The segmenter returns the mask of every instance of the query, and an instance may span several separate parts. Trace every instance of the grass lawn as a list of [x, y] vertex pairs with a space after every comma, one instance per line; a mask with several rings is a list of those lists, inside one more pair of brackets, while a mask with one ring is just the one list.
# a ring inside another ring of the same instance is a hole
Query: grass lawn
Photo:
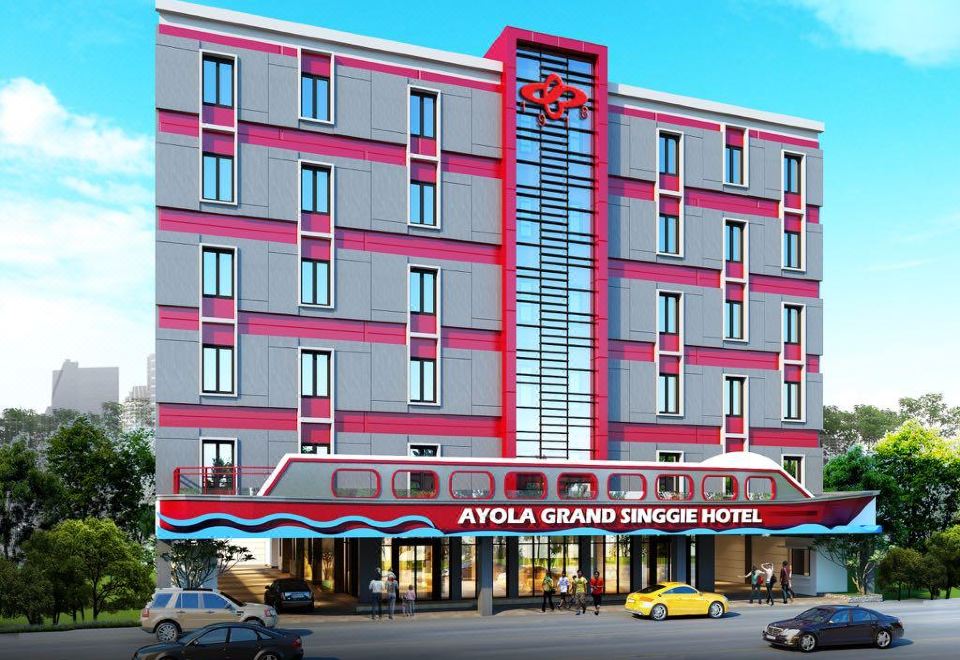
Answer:
[[86, 610], [86, 619], [80, 619], [79, 614], [76, 624], [69, 614], [61, 614], [59, 625], [53, 625], [50, 619], [45, 619], [43, 626], [34, 626], [28, 625], [25, 617], [5, 618], [0, 618], [0, 634], [9, 633], [67, 630], [83, 628], [98, 628], [115, 627], [138, 626], [140, 609], [130, 609], [113, 612], [103, 612], [94, 622], [90, 611]]

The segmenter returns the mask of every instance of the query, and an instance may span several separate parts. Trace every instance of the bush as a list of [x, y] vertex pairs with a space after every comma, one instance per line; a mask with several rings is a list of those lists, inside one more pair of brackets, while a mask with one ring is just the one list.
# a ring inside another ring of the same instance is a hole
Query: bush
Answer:
[[947, 582], [947, 573], [946, 569], [936, 556], [929, 554], [924, 555], [918, 567], [918, 579], [919, 585], [925, 588], [929, 591], [931, 599], [938, 597], [941, 589], [945, 587]]
[[897, 590], [897, 599], [901, 600], [904, 589], [909, 593], [917, 584], [922, 557], [920, 553], [910, 548], [892, 547], [879, 565], [879, 583], [884, 588], [892, 588]]

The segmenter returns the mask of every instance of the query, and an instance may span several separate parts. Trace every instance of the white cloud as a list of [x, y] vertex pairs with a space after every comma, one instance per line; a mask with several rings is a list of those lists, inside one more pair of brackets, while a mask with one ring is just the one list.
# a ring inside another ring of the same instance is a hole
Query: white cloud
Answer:
[[0, 84], [0, 261], [0, 361], [4, 375], [0, 380], [0, 407], [29, 407], [42, 410], [50, 403], [50, 372], [68, 358], [80, 361], [81, 366], [120, 366], [121, 398], [131, 385], [145, 382], [145, 356], [153, 350], [153, 240], [152, 149], [150, 136], [125, 132], [107, 120], [70, 114], [45, 86], [22, 78]]
[[960, 3], [956, 0], [794, 0], [798, 4], [812, 10], [818, 19], [836, 33], [847, 46], [871, 52], [886, 53], [903, 59], [914, 65], [924, 66], [944, 65], [960, 59]]
[[130, 134], [114, 126], [105, 119], [71, 113], [63, 106], [46, 86], [25, 78], [17, 78], [0, 83], [0, 158], [39, 162], [46, 159], [82, 164], [102, 173], [148, 174], [152, 167], [152, 146], [148, 136]]

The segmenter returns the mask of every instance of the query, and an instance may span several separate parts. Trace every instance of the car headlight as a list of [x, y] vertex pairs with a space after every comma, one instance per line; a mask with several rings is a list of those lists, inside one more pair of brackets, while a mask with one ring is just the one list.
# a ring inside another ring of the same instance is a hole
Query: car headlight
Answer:
[[801, 631], [798, 629], [786, 629], [781, 632], [787, 642], [791, 641], [795, 637], [800, 634]]

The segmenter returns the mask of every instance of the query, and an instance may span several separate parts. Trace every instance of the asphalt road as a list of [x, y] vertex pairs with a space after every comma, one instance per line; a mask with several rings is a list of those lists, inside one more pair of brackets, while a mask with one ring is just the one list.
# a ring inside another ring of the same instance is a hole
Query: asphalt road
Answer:
[[[673, 659], [760, 658], [800, 659], [797, 652], [772, 648], [760, 641], [760, 629], [773, 620], [786, 618], [804, 608], [798, 605], [767, 607], [743, 606], [719, 620], [692, 618], [656, 622], [635, 619], [616, 606], [607, 607], [599, 616], [513, 610], [487, 619], [465, 614], [421, 614], [417, 618], [374, 621], [360, 617], [298, 617], [280, 625], [297, 631], [303, 636], [306, 658], [349, 660], [388, 658], [392, 660], [438, 657], [473, 658], [669, 658]], [[883, 604], [875, 609], [902, 617], [907, 636], [886, 652], [864, 647], [822, 650], [815, 657], [827, 658], [881, 657], [885, 660], [956, 657], [960, 642], [960, 600]], [[150, 636], [136, 628], [0, 635], [0, 659], [35, 660], [59, 659], [80, 660], [129, 659], [135, 649], [152, 641]]]

